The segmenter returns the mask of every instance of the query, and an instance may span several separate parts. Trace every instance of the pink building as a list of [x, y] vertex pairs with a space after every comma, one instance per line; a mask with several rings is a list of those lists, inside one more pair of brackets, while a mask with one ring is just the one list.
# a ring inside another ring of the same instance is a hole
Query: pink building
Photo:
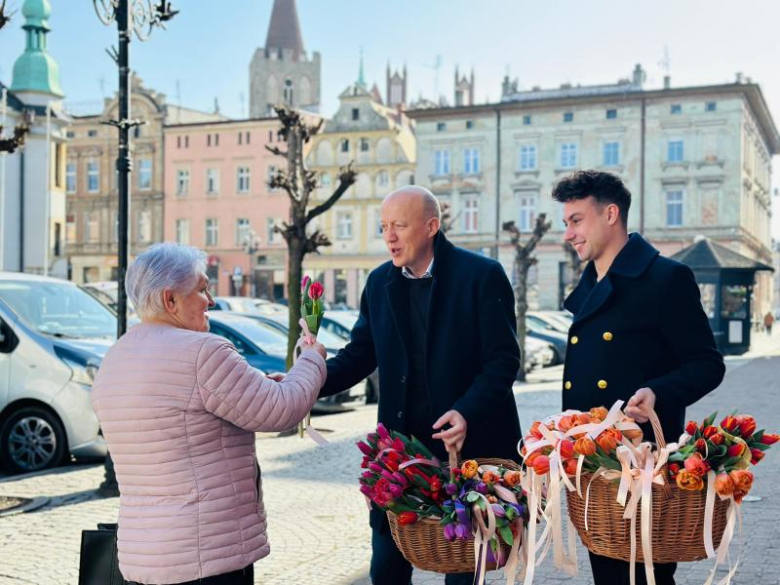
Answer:
[[209, 272], [212, 294], [251, 296], [271, 299], [283, 297], [286, 269], [286, 245], [280, 234], [273, 232], [273, 226], [287, 220], [289, 213], [289, 200], [285, 191], [268, 189], [268, 179], [274, 171], [285, 164], [285, 160], [268, 152], [265, 145], [277, 143], [279, 124], [276, 118], [255, 119], [169, 125], [165, 127], [165, 240], [196, 246], [209, 254]]

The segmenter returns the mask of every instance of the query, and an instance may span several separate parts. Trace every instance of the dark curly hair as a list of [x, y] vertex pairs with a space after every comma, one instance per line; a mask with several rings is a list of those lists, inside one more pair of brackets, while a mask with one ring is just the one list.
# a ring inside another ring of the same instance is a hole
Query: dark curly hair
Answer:
[[610, 173], [591, 170], [582, 170], [569, 175], [557, 183], [552, 192], [552, 198], [556, 201], [561, 203], [584, 199], [591, 196], [601, 205], [615, 204], [619, 209], [620, 215], [623, 225], [627, 227], [629, 210], [631, 202], [631, 195], [622, 180], [618, 177]]

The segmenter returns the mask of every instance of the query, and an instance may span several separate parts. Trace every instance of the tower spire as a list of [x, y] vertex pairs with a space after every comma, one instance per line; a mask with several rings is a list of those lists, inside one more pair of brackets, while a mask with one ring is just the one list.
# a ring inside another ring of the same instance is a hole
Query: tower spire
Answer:
[[60, 98], [64, 96], [59, 81], [59, 71], [57, 63], [48, 53], [46, 49], [46, 35], [51, 29], [48, 23], [48, 19], [51, 13], [51, 6], [49, 0], [26, 0], [21, 11], [26, 21], [22, 27], [26, 33], [26, 46], [25, 51], [14, 64], [11, 91], [16, 92], [31, 92], [47, 94]]
[[294, 59], [298, 60], [306, 55], [297, 12], [296, 0], [274, 0], [274, 2], [265, 45], [266, 50], [271, 49], [287, 49], [292, 50]]

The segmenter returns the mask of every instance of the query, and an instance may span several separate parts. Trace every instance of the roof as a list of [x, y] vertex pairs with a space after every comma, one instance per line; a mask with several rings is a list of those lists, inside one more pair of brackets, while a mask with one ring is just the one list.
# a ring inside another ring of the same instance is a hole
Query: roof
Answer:
[[291, 49], [296, 60], [305, 53], [303, 41], [298, 18], [295, 0], [275, 0], [273, 7], [265, 45], [265, 49], [274, 48]]
[[714, 269], [737, 270], [768, 271], [773, 271], [772, 267], [742, 255], [722, 245], [704, 238], [673, 255], [671, 259], [678, 261], [695, 269]]

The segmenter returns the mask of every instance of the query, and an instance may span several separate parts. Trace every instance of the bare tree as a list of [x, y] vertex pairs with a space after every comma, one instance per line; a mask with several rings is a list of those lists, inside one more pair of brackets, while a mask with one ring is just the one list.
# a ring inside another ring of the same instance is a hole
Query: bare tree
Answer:
[[551, 227], [551, 222], [546, 221], [546, 214], [542, 213], [538, 216], [533, 230], [526, 242], [522, 243], [522, 233], [513, 221], [503, 223], [503, 230], [510, 234], [510, 241], [514, 249], [515, 288], [514, 288], [516, 304], [515, 308], [517, 324], [517, 337], [522, 356], [521, 365], [517, 379], [521, 381], [525, 381], [525, 351], [526, 329], [526, 316], [528, 308], [527, 295], [527, 279], [530, 268], [538, 262], [533, 253], [538, 243]]
[[453, 216], [451, 211], [451, 207], [450, 203], [446, 202], [441, 202], [440, 205], [441, 212], [440, 231], [445, 234], [449, 233], [453, 226], [459, 215]]
[[288, 246], [288, 280], [289, 326], [287, 366], [291, 367], [293, 350], [300, 333], [300, 311], [302, 268], [304, 257], [310, 253], [318, 253], [320, 247], [332, 245], [329, 238], [318, 229], [308, 234], [307, 227], [310, 222], [330, 209], [355, 181], [356, 175], [351, 163], [340, 169], [338, 184], [333, 192], [324, 202], [309, 209], [313, 192], [317, 187], [317, 173], [306, 169], [304, 157], [304, 146], [321, 128], [322, 120], [311, 126], [300, 112], [282, 106], [274, 108], [282, 126], [278, 133], [279, 138], [286, 144], [286, 150], [282, 150], [277, 146], [265, 146], [269, 151], [287, 160], [287, 170], [278, 170], [269, 180], [269, 188], [283, 189], [290, 198], [290, 220], [274, 227], [274, 231], [281, 234]]

